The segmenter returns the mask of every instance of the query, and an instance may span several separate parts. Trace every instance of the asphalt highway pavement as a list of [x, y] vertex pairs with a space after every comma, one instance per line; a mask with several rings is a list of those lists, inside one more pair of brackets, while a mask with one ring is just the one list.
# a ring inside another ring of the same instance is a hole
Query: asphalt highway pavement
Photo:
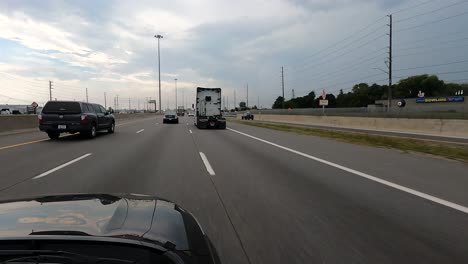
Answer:
[[54, 141], [48, 140], [45, 133], [33, 132], [0, 137], [0, 200], [48, 194], [73, 193], [129, 193], [154, 195], [174, 201], [194, 214], [216, 247], [223, 263], [468, 263], [468, 164], [431, 156], [350, 144], [321, 138], [230, 123], [227, 130], [199, 130], [193, 124], [193, 118], [182, 117], [180, 124], [162, 124], [162, 116], [117, 123], [116, 134], [101, 133], [94, 139], [83, 139], [77, 135], [67, 136]]

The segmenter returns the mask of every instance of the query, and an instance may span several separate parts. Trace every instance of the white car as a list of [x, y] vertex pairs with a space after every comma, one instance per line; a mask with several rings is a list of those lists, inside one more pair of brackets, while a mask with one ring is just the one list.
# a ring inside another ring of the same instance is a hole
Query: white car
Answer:
[[188, 115], [190, 117], [194, 117], [194, 113], [193, 112], [189, 112]]

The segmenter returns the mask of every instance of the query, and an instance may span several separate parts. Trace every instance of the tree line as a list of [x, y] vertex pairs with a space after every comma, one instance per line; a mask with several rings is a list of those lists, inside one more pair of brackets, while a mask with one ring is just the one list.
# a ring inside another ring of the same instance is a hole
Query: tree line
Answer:
[[[416, 98], [421, 91], [425, 97], [442, 96], [451, 96], [456, 95], [462, 90], [464, 95], [468, 95], [468, 83], [459, 84], [455, 83], [446, 83], [434, 75], [423, 74], [409, 77], [401, 80], [396, 84], [392, 86], [392, 98], [396, 99], [409, 98]], [[384, 100], [388, 99], [388, 85], [380, 85], [375, 83], [370, 85], [367, 83], [354, 84], [351, 91], [345, 93], [341, 89], [336, 97], [334, 94], [326, 94], [326, 98], [329, 102], [328, 107], [366, 107], [370, 104], [374, 104], [376, 100]], [[284, 108], [312, 108], [319, 107], [319, 100], [322, 99], [320, 95], [318, 98], [313, 90], [305, 96], [293, 98], [285, 101], [281, 95], [274, 102], [272, 108], [282, 108], [284, 103]]]

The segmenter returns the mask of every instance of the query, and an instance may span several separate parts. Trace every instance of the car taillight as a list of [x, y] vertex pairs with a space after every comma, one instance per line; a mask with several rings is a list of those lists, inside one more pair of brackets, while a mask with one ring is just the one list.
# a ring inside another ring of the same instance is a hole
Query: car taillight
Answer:
[[83, 124], [87, 123], [87, 118], [88, 116], [84, 114], [85, 115], [81, 115], [81, 121], [79, 121]]
[[42, 124], [43, 118], [42, 120], [42, 115], [39, 114], [38, 116], [39, 124]]

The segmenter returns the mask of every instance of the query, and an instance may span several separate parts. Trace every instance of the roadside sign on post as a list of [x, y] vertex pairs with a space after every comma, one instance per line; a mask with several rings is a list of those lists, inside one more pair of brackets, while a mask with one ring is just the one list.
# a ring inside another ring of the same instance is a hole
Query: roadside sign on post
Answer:
[[328, 100], [326, 100], [326, 93], [324, 89], [323, 88], [322, 95], [322, 100], [319, 100], [319, 105], [322, 106], [322, 113], [325, 114], [325, 106], [328, 106]]
[[34, 108], [37, 108], [38, 106], [39, 105], [35, 102], [34, 102], [30, 105]]

